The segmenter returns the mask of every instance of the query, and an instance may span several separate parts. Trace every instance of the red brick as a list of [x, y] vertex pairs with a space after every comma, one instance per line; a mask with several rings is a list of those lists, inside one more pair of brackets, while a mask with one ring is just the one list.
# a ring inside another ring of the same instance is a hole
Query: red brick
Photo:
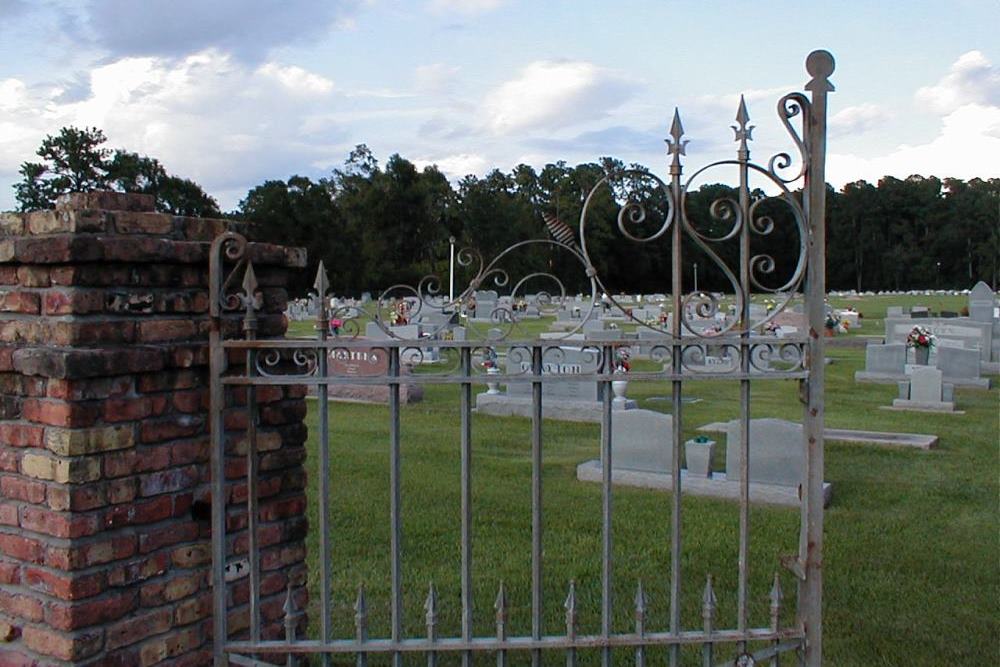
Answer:
[[44, 616], [44, 607], [42, 601], [32, 596], [11, 593], [7, 591], [0, 591], [0, 609], [12, 616], [18, 619], [31, 622], [37, 622], [42, 620]]
[[8, 472], [19, 472], [19, 465], [20, 455], [17, 451], [13, 451], [8, 449], [0, 449], [0, 470]]
[[37, 540], [17, 535], [7, 534], [0, 534], [0, 553], [24, 561], [32, 563], [42, 563], [44, 559], [44, 547], [42, 543]]
[[171, 371], [152, 374], [143, 374], [137, 378], [137, 392], [146, 393], [173, 390], [190, 389], [203, 384], [201, 374], [190, 370]]
[[146, 396], [137, 398], [109, 399], [103, 402], [104, 421], [109, 422], [132, 421], [141, 420], [153, 414], [154, 405], [152, 400]]
[[265, 504], [260, 508], [261, 521], [274, 521], [295, 516], [303, 516], [305, 512], [306, 504], [304, 495], [295, 497], [272, 501]]
[[93, 534], [99, 531], [99, 523], [96, 515], [84, 515], [67, 512], [57, 512], [39, 507], [27, 506], [21, 509], [20, 526], [25, 529], [58, 537], [69, 538], [75, 538]]
[[175, 625], [180, 626], [187, 625], [209, 617], [212, 612], [212, 594], [207, 592], [192, 598], [184, 601], [178, 604], [174, 612], [173, 620]]
[[170, 444], [171, 462], [174, 465], [183, 465], [196, 462], [204, 462], [209, 460], [211, 443], [209, 438], [202, 438], [197, 440], [181, 441], [174, 442]]
[[39, 294], [31, 292], [19, 291], [4, 291], [0, 290], [0, 312], [4, 312], [28, 314], [39, 314], [41, 301]]
[[18, 526], [18, 508], [16, 504], [10, 503], [0, 503], [0, 525], [13, 526]]
[[207, 389], [197, 389], [186, 391], [177, 391], [173, 393], [171, 399], [174, 407], [178, 412], [191, 413], [198, 412], [207, 409], [208, 397], [208, 393]]
[[71, 573], [66, 573], [29, 566], [23, 570], [23, 581], [25, 585], [31, 588], [64, 600], [74, 600], [88, 598], [99, 594], [106, 588], [104, 572], [97, 572], [89, 574]]
[[169, 567], [170, 561], [169, 553], [161, 552], [147, 557], [121, 564], [117, 564], [111, 567], [108, 572], [108, 584], [115, 587], [130, 586], [148, 579], [159, 576], [166, 572]]
[[198, 331], [197, 323], [189, 319], [178, 319], [174, 320], [161, 320], [143, 321], [138, 324], [138, 340], [144, 342], [158, 342], [189, 339], [195, 336]]
[[171, 556], [172, 561], [175, 566], [185, 568], [189, 568], [207, 564], [211, 562], [211, 544], [207, 543], [188, 545], [177, 548], [172, 551]]
[[167, 526], [145, 531], [139, 534], [139, 553], [149, 553], [162, 547], [189, 541], [196, 539], [199, 533], [199, 526], [195, 523], [178, 523], [173, 525]]
[[101, 632], [97, 631], [78, 633], [70, 635], [40, 627], [26, 626], [23, 630], [23, 638], [26, 646], [37, 653], [68, 661], [77, 661], [92, 656], [100, 651], [103, 637]]
[[3, 497], [15, 500], [21, 500], [30, 503], [37, 504], [44, 503], [46, 495], [46, 485], [38, 481], [19, 477], [5, 476], [0, 479], [0, 493]]
[[140, 427], [140, 441], [146, 443], [151, 443], [182, 438], [189, 438], [203, 432], [205, 424], [204, 418], [200, 416], [186, 415], [175, 415], [155, 420], [145, 420]]
[[28, 265], [22, 265], [17, 267], [17, 280], [20, 285], [26, 287], [49, 287], [50, 283], [50, 271], [49, 267]]
[[171, 628], [171, 610], [167, 608], [161, 608], [116, 623], [108, 627], [106, 631], [106, 649], [111, 650], [130, 645], [147, 638], [165, 632]]
[[49, 379], [47, 385], [47, 397], [77, 401], [84, 400], [103, 399], [122, 396], [131, 391], [133, 384], [133, 379], [130, 375], [107, 378], [94, 378], [74, 380], [66, 379]]
[[151, 500], [137, 503], [132, 503], [115, 506], [108, 511], [104, 519], [104, 524], [107, 529], [119, 528], [124, 526], [157, 522], [173, 516], [173, 498], [169, 496], [160, 496]]
[[159, 447], [146, 447], [113, 452], [104, 455], [104, 476], [108, 478], [114, 478], [142, 473], [165, 468], [170, 464], [170, 453], [168, 445]]
[[137, 538], [133, 535], [124, 534], [111, 538], [68, 547], [49, 546], [46, 553], [46, 566], [66, 571], [82, 569], [131, 557], [137, 552]]
[[51, 627], [63, 630], [75, 630], [120, 619], [138, 606], [139, 597], [138, 592], [133, 590], [117, 593], [88, 600], [84, 602], [75, 602], [68, 604], [53, 602], [48, 605], [45, 616], [45, 620]]
[[202, 629], [200, 625], [191, 627], [180, 632], [170, 634], [150, 640], [141, 645], [139, 667], [147, 667], [161, 662], [167, 659], [181, 655], [199, 647], [203, 643]]
[[23, 413], [25, 419], [30, 421], [54, 426], [73, 427], [84, 427], [94, 425], [99, 415], [99, 410], [96, 406], [77, 403], [70, 403], [62, 401], [30, 398], [24, 400]]
[[45, 293], [42, 312], [47, 315], [86, 314], [104, 312], [104, 292], [99, 290], [70, 289], [68, 290], [50, 290]]
[[173, 468], [144, 475], [140, 478], [139, 492], [141, 496], [149, 496], [179, 491], [190, 488], [198, 484], [200, 477], [198, 467], [193, 465], [179, 468]]
[[44, 427], [35, 424], [11, 422], [0, 423], [0, 444], [16, 447], [43, 447]]
[[4, 560], [0, 562], [0, 584], [5, 584], [9, 585], [14, 584], [19, 584], [21, 580], [21, 566], [14, 562]]

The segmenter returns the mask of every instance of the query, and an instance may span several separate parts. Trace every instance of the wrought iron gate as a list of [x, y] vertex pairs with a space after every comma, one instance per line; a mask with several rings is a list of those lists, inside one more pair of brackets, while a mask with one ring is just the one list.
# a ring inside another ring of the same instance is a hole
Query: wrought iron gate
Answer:
[[[594, 186], [583, 207], [577, 232], [551, 219], [552, 238], [518, 243], [487, 263], [468, 251], [459, 254], [461, 265], [479, 265], [467, 289], [453, 299], [442, 296], [432, 278], [415, 287], [393, 286], [375, 304], [374, 315], [382, 340], [358, 340], [357, 312], [329, 312], [326, 305], [329, 286], [321, 267], [315, 286], [320, 307], [315, 340], [255, 340], [257, 285], [244, 237], [229, 232], [214, 241], [211, 259], [211, 371], [214, 629], [215, 664], [261, 665], [317, 653], [326, 665], [339, 655], [366, 666], [369, 655], [390, 656], [393, 665], [402, 665], [405, 655], [422, 654], [432, 666], [441, 654], [460, 655], [464, 666], [489, 657], [503, 667], [511, 653], [526, 653], [534, 666], [554, 652], [574, 666], [578, 649], [597, 649], [604, 666], [628, 656], [643, 667], [647, 647], [666, 646], [671, 666], [679, 663], [681, 646], [701, 646], [701, 664], [778, 664], [783, 653], [810, 667], [821, 665], [821, 584], [823, 529], [823, 491], [825, 232], [825, 148], [827, 96], [834, 62], [829, 52], [815, 51], [806, 60], [809, 94], [792, 92], [778, 101], [778, 115], [799, 154], [778, 153], [764, 166], [750, 161], [751, 124], [742, 98], [734, 125], [737, 159], [712, 163], [682, 180], [682, 161], [687, 143], [676, 111], [667, 145], [671, 161], [668, 182], [645, 172], [615, 172]], [[591, 201], [601, 187], [621, 191], [617, 230], [628, 242], [671, 240], [669, 324], [635, 321], [636, 326], [660, 332], [648, 351], [657, 369], [632, 371], [632, 379], [670, 383], [673, 421], [668, 627], [647, 627], [647, 601], [641, 586], [635, 598], [635, 632], [615, 634], [612, 629], [612, 393], [618, 342], [580, 342], [594, 369], [576, 377], [603, 386], [601, 414], [602, 509], [600, 631], [590, 635], [577, 632], [577, 602], [572, 584], [566, 600], [566, 632], [558, 635], [543, 634], [542, 539], [543, 386], [568, 380], [546, 369], [564, 353], [558, 338], [517, 339], [518, 315], [503, 305], [473, 312], [470, 296], [488, 280], [509, 287], [516, 299], [532, 281], [551, 279], [556, 289], [537, 293], [534, 304], [544, 315], [566, 301], [566, 291], [558, 277], [544, 272], [531, 273], [515, 283], [503, 268], [505, 259], [525, 248], [543, 246], [575, 261], [590, 287], [589, 308], [567, 335], [578, 332], [604, 302], [625, 312], [597, 273], [587, 245]], [[454, 637], [436, 636], [436, 593], [428, 594], [426, 637], [404, 636], [400, 399], [403, 366], [425, 361], [432, 352], [454, 362], [444, 372], [416, 373], [404, 378], [408, 384], [449, 384], [459, 387], [461, 429], [461, 634]], [[254, 391], [273, 385], [307, 385], [317, 396], [319, 495], [319, 597], [318, 639], [295, 637], [297, 611], [289, 586], [284, 637], [262, 636], [257, 481], [259, 458]], [[330, 520], [329, 388], [342, 384], [388, 386], [389, 439], [391, 631], [388, 637], [368, 637], [365, 590], [357, 595], [354, 637], [335, 637], [332, 628]], [[473, 388], [489, 381], [530, 387], [532, 492], [531, 633], [510, 637], [507, 599], [502, 586], [495, 603], [496, 624], [490, 629], [473, 626], [472, 431]], [[739, 382], [741, 411], [737, 616], [734, 628], [716, 627], [716, 594], [710, 577], [704, 588], [701, 618], [681, 618], [682, 475], [680, 450], [685, 382], [696, 378]], [[749, 439], [751, 383], [790, 378], [800, 382], [805, 462], [800, 488], [801, 514], [798, 553], [781, 562], [798, 580], [794, 623], [781, 626], [782, 593], [776, 581], [771, 593], [770, 624], [750, 625], [749, 554], [750, 542]], [[420, 339], [399, 339], [384, 321], [389, 298], [408, 295], [413, 315], [434, 309], [453, 314], [479, 315], [484, 330], [464, 341], [446, 340], [444, 324]], [[248, 392], [246, 504], [227, 506], [224, 408], [227, 393], [240, 386]], [[226, 519], [234, 512], [245, 514], [249, 589], [249, 629], [236, 639], [227, 634], [227, 565], [232, 565]], [[693, 322], [720, 312], [718, 297], [684, 288], [682, 241], [697, 246], [729, 281], [735, 316], [708, 332]], [[797, 264], [782, 285], [766, 286], [764, 278], [775, 270], [771, 256], [751, 253], [751, 237], [769, 235], [776, 226], [760, 203], [777, 200], [786, 207], [792, 236], [797, 238]], [[686, 210], [688, 187], [708, 169], [733, 168], [739, 175], [738, 198], [715, 200], [709, 213], [719, 234], [699, 229]], [[809, 331], [779, 339], [759, 333], [783, 311], [796, 294], [803, 294]], [[358, 378], [332, 370], [332, 359], [362, 350], [375, 350], [387, 358], [385, 370]], [[764, 316], [752, 317], [751, 292], [772, 294], [778, 302]], [[707, 344], [726, 351], [728, 367], [707, 369], [701, 364]], [[727, 266], [715, 249], [723, 241], [739, 243], [739, 266]], [[243, 339], [224, 337], [224, 320], [242, 317]], [[753, 195], [750, 178], [762, 178], [772, 195]], [[648, 208], [636, 193], [655, 194], [661, 204]], [[491, 360], [506, 356], [507, 369], [497, 375]], [[335, 335], [327, 332], [330, 318], [343, 320]], [[717, 655], [716, 645], [735, 645], [735, 651]], [[227, 363], [245, 357], [245, 366]]]

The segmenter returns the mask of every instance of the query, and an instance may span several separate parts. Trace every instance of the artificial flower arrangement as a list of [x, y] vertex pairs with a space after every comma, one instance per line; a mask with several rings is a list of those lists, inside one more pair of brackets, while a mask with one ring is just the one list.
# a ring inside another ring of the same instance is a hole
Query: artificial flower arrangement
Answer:
[[936, 338], [930, 330], [919, 325], [912, 328], [907, 337], [906, 343], [908, 347], [919, 348], [929, 348], [936, 344]]
[[631, 354], [628, 347], [620, 347], [615, 350], [614, 371], [616, 373], [628, 373], [631, 369], [631, 364], [630, 360]]
[[485, 349], [483, 353], [483, 359], [481, 363], [482, 367], [488, 371], [497, 367], [497, 355], [495, 350], [491, 347]]
[[767, 298], [763, 300], [763, 304], [768, 312], [769, 312], [775, 309], [778, 303], [773, 299]]

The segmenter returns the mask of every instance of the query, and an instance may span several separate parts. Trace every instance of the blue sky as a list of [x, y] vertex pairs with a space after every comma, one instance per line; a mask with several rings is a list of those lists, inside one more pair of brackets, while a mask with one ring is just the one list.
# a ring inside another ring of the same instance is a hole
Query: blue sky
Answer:
[[0, 0], [0, 210], [14, 207], [11, 185], [44, 136], [70, 124], [101, 127], [112, 145], [158, 157], [172, 173], [196, 179], [228, 209], [234, 207], [252, 185], [297, 174], [319, 177], [341, 164], [354, 144], [366, 142], [381, 161], [396, 152], [420, 164], [436, 164], [453, 179], [525, 163], [540, 167], [559, 158], [573, 164], [609, 155], [665, 172], [664, 138], [675, 106], [681, 108], [691, 167], [730, 156], [735, 149], [730, 128], [740, 92], [746, 93], [755, 132], [752, 153], [759, 160], [791, 147], [773, 112], [778, 97], [805, 84], [804, 57], [814, 48], [826, 48], [837, 58], [831, 107], [828, 179], [835, 185], [883, 176], [1000, 177], [1000, 6], [995, 0], [936, 2], [751, 2], [443, 0], [171, 0], [91, 0]]

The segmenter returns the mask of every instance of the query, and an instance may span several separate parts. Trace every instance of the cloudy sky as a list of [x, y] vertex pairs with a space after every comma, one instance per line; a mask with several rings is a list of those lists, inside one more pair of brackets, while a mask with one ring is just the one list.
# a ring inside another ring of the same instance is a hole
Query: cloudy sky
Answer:
[[691, 166], [730, 156], [734, 148], [730, 127], [741, 91], [747, 95], [754, 131], [753, 157], [763, 160], [773, 151], [791, 148], [775, 119], [775, 100], [807, 82], [802, 62], [811, 49], [826, 48], [837, 58], [831, 109], [828, 178], [835, 185], [883, 176], [1000, 177], [1000, 4], [997, 0], [800, 2], [521, 0], [0, 0], [0, 210], [14, 207], [11, 185], [44, 136], [68, 125], [101, 127], [113, 145], [157, 157], [173, 173], [195, 179], [229, 210], [256, 184], [297, 174], [322, 176], [341, 163], [355, 144], [366, 142], [381, 160], [396, 152], [420, 164], [436, 164], [453, 179], [524, 162], [538, 167], [558, 159], [576, 163], [611, 155], [665, 172], [664, 138], [675, 106], [680, 107]]

